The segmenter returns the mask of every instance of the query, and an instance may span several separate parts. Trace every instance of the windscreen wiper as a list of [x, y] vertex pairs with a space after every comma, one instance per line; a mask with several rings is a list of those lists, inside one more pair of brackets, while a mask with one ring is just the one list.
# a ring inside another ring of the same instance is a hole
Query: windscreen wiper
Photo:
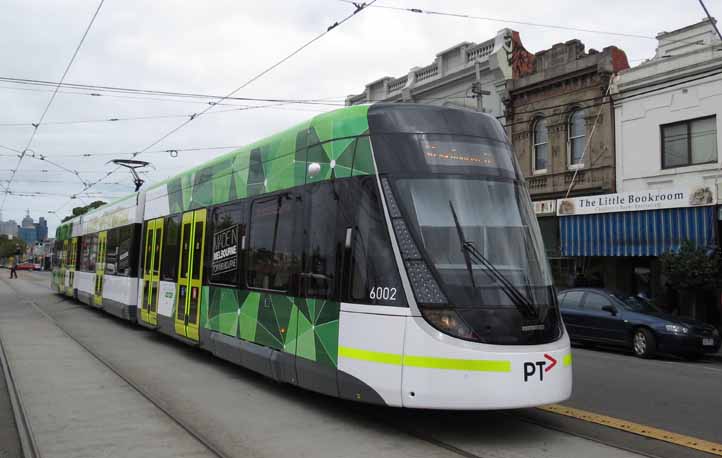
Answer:
[[476, 289], [472, 265], [472, 257], [480, 264], [485, 267], [484, 272], [500, 284], [502, 291], [509, 297], [520, 312], [525, 318], [538, 318], [536, 311], [531, 303], [501, 272], [474, 246], [472, 242], [466, 240], [455, 210], [452, 201], [449, 202], [450, 207], [465, 260], [467, 268], [471, 278], [472, 286]]

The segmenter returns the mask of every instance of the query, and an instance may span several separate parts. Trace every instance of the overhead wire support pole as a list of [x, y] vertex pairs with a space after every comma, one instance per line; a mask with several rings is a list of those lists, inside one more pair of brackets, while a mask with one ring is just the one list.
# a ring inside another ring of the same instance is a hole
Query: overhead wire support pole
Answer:
[[[238, 87], [216, 101], [200, 112], [190, 115], [189, 118], [141, 150], [134, 152], [131, 156], [133, 159], [149, 150], [186, 126], [192, 121], [205, 114], [223, 101], [232, 97], [237, 93], [284, 63], [318, 40], [322, 38], [331, 31], [349, 20], [360, 12], [373, 5], [378, 0], [373, 0], [369, 2], [360, 4], [354, 3], [355, 10], [350, 14], [333, 24], [325, 30], [290, 53], [275, 63], [253, 76]], [[82, 193], [98, 184], [119, 170], [123, 166], [118, 166], [99, 179], [85, 187], [78, 193]]]
[[20, 154], [20, 156], [8, 182], [0, 208], [0, 212], [5, 204], [13, 180], [37, 133], [58, 92], [58, 91], [74, 62], [89, 32], [103, 5], [105, 0], [100, 1], [77, 46], [73, 54], [64, 71], [62, 76], [50, 98], [38, 122], [33, 124], [33, 131], [25, 147]]

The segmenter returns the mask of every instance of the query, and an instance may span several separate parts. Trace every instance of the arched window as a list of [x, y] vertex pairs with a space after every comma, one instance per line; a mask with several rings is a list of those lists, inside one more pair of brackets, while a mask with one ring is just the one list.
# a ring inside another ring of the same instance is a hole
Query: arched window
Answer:
[[548, 132], [545, 121], [543, 117], [539, 117], [534, 120], [533, 135], [533, 172], [537, 173], [546, 172], [549, 158], [548, 151]]
[[585, 113], [585, 110], [581, 109], [576, 109], [571, 115], [569, 119], [568, 132], [568, 143], [569, 165], [575, 166], [579, 166], [583, 165], [583, 157], [586, 140]]

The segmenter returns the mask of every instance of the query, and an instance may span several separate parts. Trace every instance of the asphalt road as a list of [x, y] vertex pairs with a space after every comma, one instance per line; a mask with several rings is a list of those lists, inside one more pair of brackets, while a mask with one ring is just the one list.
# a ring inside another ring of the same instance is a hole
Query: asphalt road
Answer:
[[572, 398], [563, 404], [651, 426], [716, 442], [722, 442], [722, 361], [710, 359], [697, 362], [689, 362], [671, 358], [639, 359], [623, 351], [612, 349], [593, 349], [573, 348], [574, 389]]
[[[234, 456], [286, 456], [292, 448], [296, 456], [438, 456], [525, 457], [632, 457], [628, 450], [666, 458], [704, 457], [708, 455], [686, 448], [538, 410], [475, 412], [432, 412], [381, 408], [340, 401], [274, 382], [157, 334], [131, 325], [52, 294], [47, 287], [49, 276], [43, 273], [21, 273], [21, 280], [10, 285], [51, 315], [86, 345], [93, 348], [128, 377], [162, 399], [165, 404]], [[692, 363], [674, 360], [640, 360], [621, 352], [574, 348], [574, 394], [566, 405], [722, 443], [719, 415], [722, 405], [722, 363], [711, 361]], [[0, 306], [12, 296], [6, 279], [0, 280]]]

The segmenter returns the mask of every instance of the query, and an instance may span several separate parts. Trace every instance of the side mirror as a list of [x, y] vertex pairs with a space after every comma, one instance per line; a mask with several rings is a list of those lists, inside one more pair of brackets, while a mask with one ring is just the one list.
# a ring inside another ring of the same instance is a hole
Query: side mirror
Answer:
[[615, 316], [617, 315], [617, 308], [611, 305], [606, 305], [602, 307], [602, 310], [608, 312], [612, 315]]

